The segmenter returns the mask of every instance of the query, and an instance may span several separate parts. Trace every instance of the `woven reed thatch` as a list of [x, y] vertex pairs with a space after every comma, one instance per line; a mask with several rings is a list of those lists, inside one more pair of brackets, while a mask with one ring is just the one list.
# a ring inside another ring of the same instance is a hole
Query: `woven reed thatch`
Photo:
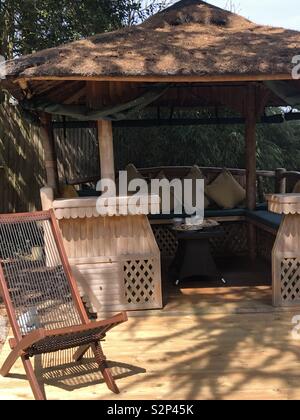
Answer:
[[292, 57], [300, 52], [300, 32], [279, 28], [257, 25], [242, 17], [198, 0], [182, 0], [138, 26], [100, 35], [36, 53], [17, 60], [8, 66], [8, 76], [13, 78], [52, 77], [115, 77], [144, 76], [148, 77], [181, 76], [263, 75], [290, 75], [292, 68]]

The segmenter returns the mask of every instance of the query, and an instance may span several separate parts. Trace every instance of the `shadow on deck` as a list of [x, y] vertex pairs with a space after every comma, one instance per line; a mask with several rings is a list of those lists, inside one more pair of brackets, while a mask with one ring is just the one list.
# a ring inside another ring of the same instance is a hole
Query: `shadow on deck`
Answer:
[[[250, 265], [248, 261], [240, 260], [232, 271], [229, 265], [222, 267], [228, 283], [225, 287], [218, 284], [201, 282], [197, 280], [185, 283], [181, 289], [176, 288], [171, 282], [165, 281], [166, 303], [164, 310], [132, 314], [128, 323], [121, 326], [108, 335], [104, 348], [110, 360], [113, 371], [122, 392], [120, 396], [109, 394], [89, 354], [82, 366], [71, 362], [71, 355], [69, 351], [36, 359], [35, 367], [49, 399], [237, 399], [300, 399], [300, 342], [292, 338], [292, 317], [300, 311], [278, 310], [271, 306], [271, 278], [269, 270], [262, 262]], [[9, 378], [0, 378], [0, 399], [33, 398], [21, 366], [17, 364]], [[0, 357], [1, 362], [8, 349], [6, 344]]]

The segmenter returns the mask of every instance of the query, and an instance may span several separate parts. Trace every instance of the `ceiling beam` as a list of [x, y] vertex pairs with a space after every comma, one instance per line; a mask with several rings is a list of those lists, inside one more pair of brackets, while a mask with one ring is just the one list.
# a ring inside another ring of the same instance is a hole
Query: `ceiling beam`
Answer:
[[100, 76], [45, 76], [20, 77], [12, 81], [15, 83], [24, 83], [32, 81], [95, 81], [104, 81], [139, 82], [160, 83], [158, 82], [173, 83], [187, 82], [191, 83], [200, 82], [204, 83], [215, 82], [237, 82], [241, 81], [245, 82], [264, 81], [293, 80], [292, 75], [287, 73], [288, 74], [271, 74], [235, 75], [208, 75], [178, 76], [174, 75], [160, 76]]

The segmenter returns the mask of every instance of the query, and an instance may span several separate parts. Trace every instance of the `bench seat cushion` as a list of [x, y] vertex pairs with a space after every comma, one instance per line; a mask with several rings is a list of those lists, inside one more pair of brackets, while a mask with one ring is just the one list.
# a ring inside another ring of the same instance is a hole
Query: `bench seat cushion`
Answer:
[[265, 210], [261, 210], [257, 211], [247, 211], [247, 217], [250, 219], [265, 225], [275, 230], [278, 230], [280, 226], [282, 219], [283, 215], [273, 213]]
[[[246, 216], [246, 209], [240, 208], [236, 208], [238, 209], [222, 210], [205, 210], [205, 218], [224, 217]], [[165, 221], [171, 220], [175, 218], [186, 218], [191, 216], [183, 214], [177, 215], [173, 213], [170, 214], [166, 215], [161, 214], [159, 215], [151, 215], [148, 217], [152, 220], [167, 220]]]

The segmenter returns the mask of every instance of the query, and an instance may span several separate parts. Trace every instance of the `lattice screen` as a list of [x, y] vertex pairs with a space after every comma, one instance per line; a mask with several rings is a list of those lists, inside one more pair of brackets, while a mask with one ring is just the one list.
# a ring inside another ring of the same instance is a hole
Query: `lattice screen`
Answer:
[[232, 223], [223, 223], [220, 225], [220, 229], [223, 230], [224, 235], [216, 238], [211, 238], [210, 242], [212, 247], [213, 254], [222, 257], [226, 256], [243, 255], [247, 254], [248, 247], [247, 240], [247, 227], [246, 223], [236, 222]]
[[293, 304], [300, 303], [300, 260], [297, 258], [284, 258], [281, 263], [281, 296], [283, 303], [288, 304]]
[[141, 308], [141, 309], [145, 308], [145, 305], [160, 307], [160, 286], [156, 278], [157, 268], [157, 261], [154, 259], [148, 259], [146, 260], [132, 260], [124, 262], [124, 273], [125, 295], [125, 299], [129, 306], [133, 306], [137, 309]]
[[[223, 230], [224, 236], [213, 238], [210, 240], [213, 254], [217, 256], [225, 256], [246, 255], [248, 251], [247, 236], [247, 227], [246, 223], [238, 222], [222, 223], [219, 228]], [[163, 258], [174, 257], [178, 246], [178, 242], [175, 233], [171, 232], [170, 225], [160, 225], [152, 225], [152, 229]]]
[[276, 237], [275, 233], [273, 234], [264, 230], [257, 228], [256, 233], [257, 231], [257, 251], [258, 255], [269, 262], [271, 261], [272, 257], [272, 251]]
[[171, 231], [170, 227], [169, 226], [171, 225], [163, 225], [157, 224], [159, 225], [152, 225], [153, 232], [158, 245], [161, 252], [161, 256], [164, 258], [168, 258], [173, 257], [175, 256], [178, 245], [178, 242], [175, 233]]

